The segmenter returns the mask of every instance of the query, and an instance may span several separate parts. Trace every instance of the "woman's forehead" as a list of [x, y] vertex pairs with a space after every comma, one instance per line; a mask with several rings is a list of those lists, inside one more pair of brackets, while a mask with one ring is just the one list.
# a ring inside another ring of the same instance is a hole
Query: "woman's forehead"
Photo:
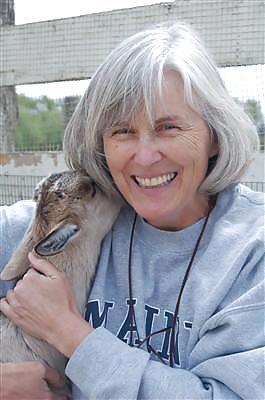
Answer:
[[147, 119], [149, 123], [154, 124], [157, 119], [165, 117], [174, 116], [174, 119], [181, 120], [183, 113], [183, 108], [189, 106], [185, 99], [183, 82], [179, 74], [174, 71], [169, 71], [164, 75], [160, 86], [155, 84], [146, 91], [144, 87], [140, 87], [135, 91], [131, 91], [129, 95], [125, 95], [121, 98], [107, 111], [105, 120], [108, 126], [126, 125], [127, 126], [134, 125], [139, 118]]

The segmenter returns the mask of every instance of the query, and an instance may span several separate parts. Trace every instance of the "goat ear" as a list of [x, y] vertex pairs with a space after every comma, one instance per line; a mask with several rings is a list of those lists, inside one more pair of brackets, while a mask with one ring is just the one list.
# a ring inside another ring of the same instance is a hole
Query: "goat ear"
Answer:
[[66, 223], [61, 225], [53, 231], [48, 234], [45, 238], [40, 241], [35, 245], [34, 249], [37, 254], [41, 256], [52, 256], [57, 254], [63, 251], [67, 245], [69, 241], [70, 241], [79, 233], [79, 228], [76, 224]]

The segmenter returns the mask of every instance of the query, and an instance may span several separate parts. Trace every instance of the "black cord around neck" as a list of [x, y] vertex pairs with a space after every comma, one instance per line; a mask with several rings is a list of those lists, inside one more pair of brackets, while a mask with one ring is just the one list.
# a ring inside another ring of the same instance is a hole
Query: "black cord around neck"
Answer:
[[179, 317], [178, 319], [179, 310], [181, 299], [183, 292], [185, 286], [195, 257], [197, 252], [208, 221], [210, 215], [210, 211], [209, 210], [207, 217], [206, 217], [200, 233], [195, 245], [190, 261], [185, 273], [181, 286], [177, 300], [171, 329], [170, 340], [169, 354], [170, 358], [170, 366], [173, 367], [174, 365], [174, 352], [176, 337], [176, 322], [178, 325], [178, 331], [179, 329]]
[[128, 273], [129, 295], [129, 302], [130, 328], [130, 332], [129, 345], [133, 347], [133, 328], [135, 324], [136, 331], [138, 339], [140, 343], [140, 337], [136, 321], [135, 310], [133, 302], [132, 283], [132, 251], [135, 228], [137, 217], [137, 213], [135, 212], [134, 218], [131, 230], [129, 246], [128, 268]]
[[[175, 310], [174, 312], [172, 326], [167, 328], [164, 328], [158, 331], [154, 332], [150, 334], [141, 341], [136, 321], [135, 308], [133, 302], [132, 279], [132, 254], [133, 242], [137, 217], [137, 213], [135, 213], [130, 235], [129, 247], [128, 264], [128, 274], [129, 296], [129, 314], [130, 328], [129, 345], [133, 347], [133, 331], [136, 331], [137, 337], [139, 344], [137, 347], [141, 347], [145, 342], [149, 342], [149, 340], [153, 335], [170, 330], [169, 358], [170, 363], [170, 367], [174, 368], [174, 352], [176, 341], [176, 323], [178, 327], [177, 334], [179, 330], [179, 309], [184, 288], [188, 279], [189, 274], [192, 266], [206, 227], [212, 208], [211, 206], [210, 209], [206, 217], [202, 227], [201, 231], [197, 240], [190, 260], [183, 279], [179, 293], [177, 298]], [[148, 345], [152, 352], [165, 364], [164, 360], [162, 358], [158, 352], [149, 344]]]

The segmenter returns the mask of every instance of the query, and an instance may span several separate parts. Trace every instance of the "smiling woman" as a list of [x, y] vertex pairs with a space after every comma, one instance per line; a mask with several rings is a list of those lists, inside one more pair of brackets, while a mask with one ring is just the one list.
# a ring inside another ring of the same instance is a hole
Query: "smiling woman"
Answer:
[[[107, 163], [112, 177], [120, 192], [137, 213], [147, 220], [151, 224], [162, 229], [181, 229], [195, 222], [207, 214], [208, 208], [208, 194], [197, 191], [207, 173], [209, 159], [217, 154], [218, 148], [204, 119], [185, 102], [183, 83], [180, 76], [175, 72], [165, 72], [160, 96], [157, 96], [154, 111], [154, 121], [149, 119], [146, 110], [136, 112], [129, 128], [120, 124], [106, 130], [103, 136], [104, 148]], [[173, 115], [177, 111], [182, 118]]]
[[[32, 335], [41, 338], [70, 358], [65, 371], [72, 383], [73, 399], [203, 399], [207, 400], [228, 399], [238, 400], [261, 399], [264, 394], [263, 370], [264, 276], [264, 195], [237, 183], [249, 164], [258, 145], [258, 136], [253, 124], [227, 92], [216, 67], [199, 40], [189, 27], [181, 23], [137, 33], [119, 45], [99, 67], [66, 129], [63, 149], [70, 168], [85, 170], [103, 191], [124, 198], [123, 206], [112, 228], [102, 243], [95, 279], [87, 302], [85, 319], [72, 313], [76, 302], [68, 286], [62, 285], [61, 279], [46, 280], [45, 293], [38, 283], [38, 273], [56, 276], [54, 265], [31, 257], [32, 266], [37, 270], [33, 287], [29, 287], [27, 275], [8, 295], [0, 309], [16, 324]], [[33, 214], [23, 203], [4, 210], [0, 231], [4, 239], [11, 237], [13, 242], [19, 241]], [[7, 391], [12, 392], [12, 383], [17, 381], [21, 367], [13, 367]], [[42, 375], [32, 378], [36, 385], [50, 381]], [[39, 302], [25, 302], [28, 294]], [[8, 366], [3, 366], [4, 377], [9, 376]], [[27, 318], [19, 318], [22, 309]], [[24, 371], [31, 371], [25, 362]], [[24, 389], [17, 398], [23, 398]], [[2, 259], [9, 258], [5, 252]], [[22, 218], [21, 207], [26, 217]]]
[[[114, 188], [112, 179], [105, 161], [103, 135], [110, 128], [135, 128], [136, 114], [145, 113], [147, 119], [152, 126], [156, 119], [163, 118], [169, 114], [178, 115], [177, 126], [183, 131], [192, 126], [194, 115], [203, 119], [209, 130], [213, 142], [218, 145], [218, 155], [215, 165], [211, 164], [211, 173], [205, 177], [199, 189], [209, 193], [216, 193], [233, 183], [238, 182], [248, 166], [258, 145], [258, 137], [254, 125], [229, 94], [224, 86], [217, 69], [200, 42], [183, 24], [180, 33], [171, 28], [162, 28], [139, 33], [128, 39], [115, 49], [98, 69], [66, 130], [64, 145], [67, 162], [75, 167], [84, 167], [104, 190], [113, 192]], [[180, 98], [176, 104], [169, 98], [164, 100], [163, 91], [171, 91], [170, 95]], [[171, 77], [172, 89], [164, 78], [174, 72], [176, 81]], [[186, 137], [194, 140], [194, 135], [184, 135]], [[80, 150], [79, 144], [81, 139], [84, 145]], [[158, 101], [161, 109], [158, 116]]]

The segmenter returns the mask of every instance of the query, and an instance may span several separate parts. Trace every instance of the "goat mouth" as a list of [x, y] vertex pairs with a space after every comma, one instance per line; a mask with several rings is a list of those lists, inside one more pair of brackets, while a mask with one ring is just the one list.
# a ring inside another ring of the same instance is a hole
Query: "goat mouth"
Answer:
[[159, 176], [150, 178], [149, 177], [145, 177], [135, 176], [137, 175], [132, 176], [133, 179], [137, 185], [143, 188], [155, 188], [165, 186], [172, 182], [176, 177], [178, 175], [177, 172], [170, 172], [172, 173], [163, 174]]

